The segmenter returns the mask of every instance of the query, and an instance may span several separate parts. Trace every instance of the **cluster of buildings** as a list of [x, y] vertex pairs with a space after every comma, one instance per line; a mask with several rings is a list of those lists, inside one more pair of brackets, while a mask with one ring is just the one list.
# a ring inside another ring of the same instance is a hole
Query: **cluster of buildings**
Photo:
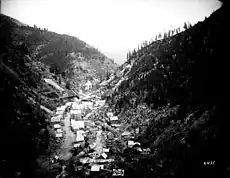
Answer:
[[61, 142], [60, 141], [63, 136], [63, 131], [61, 126], [62, 124], [61, 125], [61, 120], [65, 119], [62, 117], [64, 117], [64, 113], [67, 107], [67, 105], [63, 105], [65, 106], [57, 107], [55, 113], [51, 118], [51, 122], [53, 125], [53, 126], [55, 133], [55, 137], [57, 138], [57, 142]]
[[82, 102], [81, 100], [77, 100], [73, 103], [72, 104], [70, 110], [70, 118], [71, 130], [75, 133], [76, 137], [76, 138], [74, 142], [74, 147], [80, 147], [84, 142], [86, 134], [85, 129], [85, 121], [83, 120], [84, 114], [85, 116], [85, 111], [88, 109], [92, 109], [93, 105], [93, 103], [91, 102], [85, 101], [87, 102]]
[[[55, 114], [51, 118], [51, 122], [53, 126], [57, 140], [58, 142], [65, 136], [65, 132], [67, 128], [62, 125], [64, 123], [61, 121], [65, 119], [65, 124], [68, 117], [69, 128], [74, 134], [75, 139], [72, 144], [75, 150], [82, 149], [89, 147], [89, 149], [94, 151], [86, 153], [83, 158], [82, 156], [79, 160], [82, 164], [81, 166], [75, 166], [75, 170], [79, 170], [83, 169], [83, 165], [87, 164], [91, 167], [89, 168], [90, 173], [98, 173], [102, 171], [106, 171], [111, 170], [113, 176], [124, 176], [124, 169], [116, 169], [108, 167], [109, 164], [114, 161], [113, 157], [110, 159], [111, 154], [110, 145], [109, 143], [113, 142], [117, 139], [114, 134], [111, 130], [103, 131], [101, 130], [102, 126], [96, 124], [90, 128], [88, 125], [88, 119], [92, 114], [94, 109], [99, 108], [105, 104], [105, 100], [100, 100], [92, 96], [90, 97], [82, 99], [73, 98], [72, 101], [65, 103], [65, 105], [56, 108]], [[112, 128], [118, 131], [121, 125], [118, 117], [111, 112], [107, 112], [103, 123]], [[132, 147], [136, 146], [139, 150], [143, 152], [143, 149], [137, 147], [142, 145], [141, 144], [132, 140], [132, 133], [128, 131], [123, 131], [120, 136], [126, 138], [128, 147]], [[86, 145], [88, 137], [88, 132], [90, 132], [94, 129], [96, 129], [95, 134], [96, 139], [94, 143], [92, 143], [87, 146]], [[102, 144], [103, 141], [97, 139], [103, 139], [107, 144]]]

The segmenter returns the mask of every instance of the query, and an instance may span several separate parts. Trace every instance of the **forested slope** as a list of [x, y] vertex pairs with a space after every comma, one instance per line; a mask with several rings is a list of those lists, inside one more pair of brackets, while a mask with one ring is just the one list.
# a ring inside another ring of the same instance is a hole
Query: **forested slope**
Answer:
[[[229, 166], [229, 147], [226, 141], [229, 134], [228, 123], [228, 109], [227, 105], [228, 85], [227, 45], [226, 45], [227, 23], [228, 6], [224, 5], [212, 14], [202, 22], [198, 23], [189, 29], [174, 36], [153, 42], [149, 47], [141, 51], [136, 53], [138, 54], [125, 63], [131, 66], [118, 88], [107, 98], [110, 105], [126, 125], [129, 130], [140, 128], [140, 132], [137, 136], [140, 142], [151, 148], [151, 157], [141, 157], [130, 165], [130, 176], [137, 176], [145, 177], [157, 176], [161, 177], [166, 176], [196, 177], [200, 176], [207, 177], [226, 177]], [[209, 166], [203, 164], [209, 161], [215, 161], [215, 165]]]

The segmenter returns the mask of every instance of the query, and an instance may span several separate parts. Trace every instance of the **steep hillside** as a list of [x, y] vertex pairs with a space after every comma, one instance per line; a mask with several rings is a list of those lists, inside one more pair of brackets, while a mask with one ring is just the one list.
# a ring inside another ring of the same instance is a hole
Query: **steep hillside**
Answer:
[[[127, 177], [151, 177], [155, 176], [196, 177], [200, 176], [207, 177], [226, 177], [230, 166], [229, 161], [229, 147], [226, 141], [229, 134], [227, 113], [226, 97], [228, 93], [227, 84], [227, 51], [225, 35], [227, 34], [227, 6], [223, 6], [202, 22], [197, 23], [194, 27], [176, 35], [153, 43], [147, 48], [139, 53], [120, 67], [105, 84], [113, 83], [117, 85], [113, 93], [108, 96], [108, 102], [121, 119], [126, 124], [127, 130], [133, 131], [136, 127], [140, 129], [140, 133], [136, 135], [139, 141], [151, 148], [151, 156], [145, 157], [140, 157], [129, 165]], [[204, 163], [210, 161], [215, 161], [215, 165], [207, 166]]]
[[[52, 151], [52, 147], [57, 146], [54, 142], [54, 137], [49, 134], [50, 127], [49, 123], [49, 119], [52, 114], [54, 109], [63, 102], [58, 99], [63, 93], [70, 92], [65, 88], [65, 84], [60, 84], [58, 80], [55, 79], [55, 74], [49, 71], [49, 67], [35, 57], [31, 55], [30, 50], [13, 35], [13, 33], [6, 33], [12, 30], [12, 28], [18, 28], [19, 22], [11, 21], [11, 19], [3, 19], [6, 17], [1, 15], [0, 36], [1, 45], [0, 50], [0, 108], [1, 118], [0, 116], [1, 126], [0, 134], [1, 142], [0, 165], [1, 168], [0, 177], [44, 177], [47, 171], [47, 160], [42, 159], [47, 158]], [[26, 28], [21, 24], [20, 28]], [[51, 83], [47, 82], [47, 77]]]
[[[16, 20], [1, 14], [0, 35], [0, 97], [1, 129], [0, 133], [1, 141], [0, 165], [1, 169], [0, 173], [0, 177], [42, 177], [51, 176], [50, 156], [58, 145], [55, 140], [50, 123], [50, 118], [54, 113], [53, 111], [64, 102], [59, 98], [63, 96], [71, 96], [77, 94], [70, 88], [72, 78], [78, 84], [87, 79], [95, 81], [103, 75], [109, 70], [113, 71], [117, 65], [112, 61], [98, 51], [77, 38], [58, 34], [37, 28], [30, 27]], [[74, 85], [73, 89], [78, 87]]]
[[104, 76], [108, 71], [113, 72], [118, 65], [114, 63], [114, 61], [110, 59], [96, 49], [87, 44], [79, 39], [78, 38], [66, 35], [62, 35], [52, 32], [51, 32], [46, 29], [41, 29], [35, 26], [35, 28], [27, 26], [21, 23], [16, 20], [2, 14], [1, 15], [1, 28], [4, 28], [1, 35], [6, 36], [11, 36], [14, 41], [18, 43], [23, 43], [28, 49], [28, 53], [35, 58], [40, 61], [50, 66], [50, 71], [56, 74], [61, 74], [64, 78], [73, 79], [79, 81], [95, 78], [100, 78], [100, 76]]
[[[42, 66], [37, 63], [35, 68], [35, 63], [32, 62], [30, 57], [23, 52], [20, 48], [8, 39], [6, 43], [1, 43], [0, 69], [0, 92], [1, 132], [0, 130], [1, 143], [0, 164], [1, 168], [0, 177], [17, 177], [17, 172], [20, 172], [22, 177], [32, 177], [36, 176], [34, 171], [40, 167], [35, 160], [42, 154], [46, 154], [46, 149], [48, 148], [48, 144], [51, 138], [48, 133], [48, 119], [49, 113], [45, 111], [49, 111], [48, 108], [52, 110], [59, 103], [39, 93], [43, 90], [58, 95], [57, 91], [56, 91], [41, 81], [41, 70]], [[6, 38], [1, 37], [1, 42], [5, 39]], [[41, 109], [46, 108], [45, 110]]]

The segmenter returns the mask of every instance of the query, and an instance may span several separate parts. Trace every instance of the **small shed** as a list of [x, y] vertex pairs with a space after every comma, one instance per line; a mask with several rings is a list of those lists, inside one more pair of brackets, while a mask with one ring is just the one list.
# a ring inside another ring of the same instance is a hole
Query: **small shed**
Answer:
[[82, 130], [78, 130], [76, 134], [76, 142], [84, 141], [84, 138], [85, 134], [84, 136], [85, 132]]
[[140, 145], [138, 146], [142, 145], [138, 142], [135, 142], [131, 140], [129, 142], [128, 140], [128, 145], [129, 147], [133, 147], [135, 145]]
[[118, 117], [116, 116], [112, 116], [111, 118], [110, 116], [110, 121], [117, 121], [118, 119]]
[[141, 129], [137, 128], [135, 130], [135, 134], [139, 134], [140, 130]]
[[100, 169], [104, 169], [104, 165], [100, 165]]
[[67, 106], [71, 106], [73, 102], [68, 102], [64, 105]]
[[62, 117], [63, 116], [59, 115], [57, 116], [51, 117], [51, 122], [60, 122], [60, 121]]
[[113, 113], [112, 112], [109, 112], [107, 113], [107, 117], [110, 117], [108, 118], [113, 117]]
[[123, 126], [120, 124], [111, 124], [112, 126], [117, 128]]
[[124, 170], [122, 169], [113, 169], [113, 175], [111, 176], [124, 176]]
[[71, 125], [74, 130], [78, 130], [85, 127], [84, 121], [78, 121], [80, 120], [77, 121], [73, 119], [71, 119]]
[[91, 171], [95, 172], [96, 170], [97, 172], [100, 171], [100, 167], [102, 166], [98, 165], [95, 164], [91, 166]]
[[58, 124], [54, 124], [54, 128], [57, 129], [58, 129], [62, 127]]
[[62, 129], [58, 128], [56, 132], [57, 133], [62, 133], [63, 132]]
[[79, 143], [75, 143], [74, 146], [76, 148], [80, 147], [81, 145]]
[[98, 102], [97, 100], [95, 106], [103, 106], [105, 104], [105, 100], [99, 100]]
[[72, 114], [70, 115], [71, 119], [76, 120], [81, 120], [82, 118], [82, 114], [80, 113], [76, 114]]
[[107, 154], [103, 153], [101, 155], [105, 160], [107, 158]]
[[110, 131], [107, 135], [107, 138], [110, 140], [114, 139], [114, 134], [111, 132]]
[[73, 108], [73, 106], [70, 110], [70, 114], [76, 114], [81, 113], [81, 109], [82, 110], [79, 106], [78, 108], [76, 107]]
[[72, 103], [71, 108], [72, 109], [80, 109], [81, 101], [79, 100], [80, 101], [76, 101]]
[[63, 115], [64, 111], [62, 110], [58, 110], [58, 112], [57, 110], [55, 114], [58, 115]]
[[80, 158], [79, 161], [83, 164], [89, 163], [89, 162], [91, 158], [89, 157], [82, 157], [84, 158]]
[[57, 138], [61, 138], [62, 137], [62, 133], [56, 133], [56, 136]]
[[88, 80], [85, 84], [85, 90], [90, 90], [92, 87], [92, 83]]
[[109, 152], [109, 148], [103, 148], [103, 152], [106, 152], [104, 153]]
[[57, 106], [56, 111], [65, 111], [66, 107], [66, 105], [58, 107]]
[[125, 136], [131, 136], [131, 132], [127, 131], [124, 132], [120, 135]]
[[86, 109], [87, 108], [92, 109], [93, 107], [93, 102], [89, 101], [83, 101], [82, 103]]

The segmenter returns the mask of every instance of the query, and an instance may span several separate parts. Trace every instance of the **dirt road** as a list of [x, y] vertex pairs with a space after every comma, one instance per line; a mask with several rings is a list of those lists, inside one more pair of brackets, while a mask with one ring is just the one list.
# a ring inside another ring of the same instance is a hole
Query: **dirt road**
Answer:
[[62, 121], [64, 125], [62, 129], [63, 129], [64, 133], [64, 137], [63, 142], [60, 148], [59, 158], [63, 160], [67, 160], [71, 158], [72, 156], [71, 152], [70, 151], [73, 147], [73, 143], [75, 139], [75, 135], [73, 131], [72, 133], [70, 121], [70, 114], [68, 113], [64, 118], [64, 120]]

